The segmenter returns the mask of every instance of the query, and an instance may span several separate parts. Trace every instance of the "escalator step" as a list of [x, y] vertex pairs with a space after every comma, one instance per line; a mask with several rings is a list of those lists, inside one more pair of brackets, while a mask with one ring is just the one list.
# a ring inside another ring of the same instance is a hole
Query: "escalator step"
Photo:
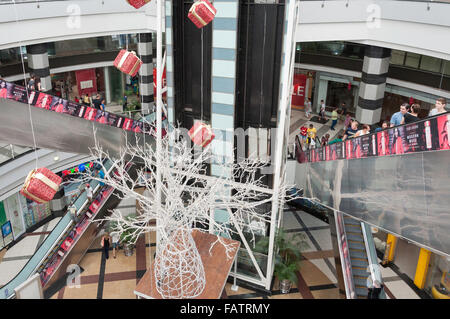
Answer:
[[367, 282], [367, 278], [362, 278], [364, 279], [358, 278], [355, 276], [354, 276], [353, 280], [356, 288], [356, 286], [366, 287]]
[[364, 277], [366, 278], [371, 275], [370, 274], [364, 267], [353, 266], [352, 269], [352, 274], [355, 276]]
[[355, 291], [357, 296], [359, 297], [360, 296], [365, 297], [363, 296], [367, 297], [368, 293], [368, 288], [366, 287], [355, 287]]
[[367, 256], [365, 251], [361, 251], [352, 249], [350, 247], [350, 257], [353, 258], [360, 258], [366, 260], [367, 260]]
[[355, 224], [360, 225], [360, 221], [357, 220], [353, 218], [346, 216], [344, 216], [344, 223], [347, 224]]
[[351, 241], [362, 242], [360, 243], [364, 244], [362, 235], [359, 235], [359, 236], [352, 233], [347, 233], [347, 240], [353, 240]]
[[351, 261], [350, 261], [352, 266], [363, 267], [361, 268], [367, 269], [368, 265], [369, 265], [367, 261], [355, 259], [351, 259]]
[[352, 224], [348, 223], [350, 224], [345, 224], [345, 225], [346, 230], [348, 226], [349, 229], [361, 229], [361, 226], [358, 224]]

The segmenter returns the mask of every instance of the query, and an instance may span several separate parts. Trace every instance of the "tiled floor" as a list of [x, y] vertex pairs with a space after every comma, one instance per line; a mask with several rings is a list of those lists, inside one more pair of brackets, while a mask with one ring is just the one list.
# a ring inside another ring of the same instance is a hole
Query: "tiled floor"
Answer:
[[[338, 292], [337, 281], [329, 225], [313, 216], [299, 210], [292, 210], [287, 206], [283, 218], [283, 226], [290, 233], [304, 233], [309, 247], [303, 251], [304, 259], [301, 263], [298, 273], [298, 285], [294, 285], [289, 294], [280, 294], [277, 278], [273, 280], [272, 295], [264, 294], [260, 291], [249, 289], [244, 283], [235, 291], [231, 290], [232, 283], [226, 283], [225, 290], [229, 299], [336, 299], [345, 298]], [[80, 264], [82, 270], [79, 287], [64, 286], [51, 296], [52, 299], [135, 299], [134, 290], [154, 256], [155, 233], [150, 233], [140, 239], [133, 255], [129, 257], [125, 256], [122, 250], [117, 252], [117, 258], [113, 258], [111, 250], [109, 259], [105, 260], [100, 244], [100, 237], [96, 238]], [[30, 235], [6, 252], [2, 251], [3, 261], [0, 265], [0, 275], [5, 282], [21, 269], [28, 259], [23, 252], [30, 253], [36, 249], [36, 245], [43, 240], [50, 229], [55, 226], [58, 220], [54, 220], [37, 231], [40, 235]], [[389, 268], [381, 268], [388, 298], [399, 298], [416, 299], [420, 298], [414, 291], [396, 272]]]
[[[308, 127], [311, 123], [317, 130], [317, 135], [320, 139], [321, 137], [328, 133], [330, 136], [330, 141], [339, 135], [343, 133], [343, 121], [339, 120], [335, 127], [335, 130], [330, 130], [332, 121], [327, 117], [328, 121], [324, 124], [319, 123], [305, 117], [305, 112], [300, 110], [293, 109], [291, 110], [290, 125], [290, 131], [289, 139], [288, 143], [291, 144], [295, 142], [295, 135], [298, 135], [300, 133], [299, 128], [302, 126]], [[317, 116], [314, 113], [311, 117]]]

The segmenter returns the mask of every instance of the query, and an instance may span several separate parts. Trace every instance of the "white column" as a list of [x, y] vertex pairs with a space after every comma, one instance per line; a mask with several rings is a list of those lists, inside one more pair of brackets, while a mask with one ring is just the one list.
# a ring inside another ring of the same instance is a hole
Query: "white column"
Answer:
[[111, 89], [110, 76], [109, 67], [104, 67], [104, 78], [105, 90], [105, 94], [106, 104], [112, 103], [111, 102]]

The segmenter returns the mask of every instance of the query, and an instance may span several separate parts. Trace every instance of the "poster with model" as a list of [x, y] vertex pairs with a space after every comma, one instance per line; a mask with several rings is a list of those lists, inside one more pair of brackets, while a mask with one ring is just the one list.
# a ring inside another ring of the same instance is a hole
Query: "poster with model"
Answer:
[[49, 110], [53, 97], [50, 95], [40, 92], [37, 100], [35, 106], [41, 108]]
[[378, 142], [377, 152], [378, 156], [382, 156], [389, 155], [389, 131], [391, 130], [384, 130], [377, 133], [377, 144]]
[[108, 121], [109, 114], [108, 112], [100, 110], [98, 110], [96, 115], [95, 117], [95, 121], [102, 124], [108, 124], [109, 120]]
[[412, 123], [405, 126], [405, 138], [406, 140], [404, 152], [406, 153], [410, 153], [414, 152], [423, 151], [425, 150], [424, 145], [422, 142], [422, 134], [424, 130], [424, 123], [422, 122], [414, 122], [416, 123]]
[[364, 135], [359, 138], [360, 140], [360, 151], [359, 158], [365, 158], [371, 155], [372, 146], [371, 144], [372, 140], [371, 136], [367, 135]]
[[28, 97], [26, 89], [24, 87], [17, 85], [13, 85], [12, 88], [12, 99], [19, 102], [26, 103], [28, 104]]
[[133, 121], [132, 127], [132, 131], [136, 133], [141, 133], [143, 130], [143, 122], [139, 121]]
[[128, 118], [125, 118], [124, 121], [122, 128], [125, 130], [131, 131], [132, 125], [133, 120]]
[[123, 123], [123, 118], [121, 116], [111, 113], [110, 112], [108, 118], [108, 122], [107, 124], [112, 126], [120, 128]]
[[66, 107], [66, 111], [64, 113], [74, 116], [78, 116], [81, 107], [82, 106], [77, 103], [69, 101], [68, 102]]
[[60, 113], [65, 113], [65, 110], [67, 110], [67, 105], [68, 101], [61, 98], [54, 97], [54, 98], [51, 104], [50, 110]]
[[437, 120], [437, 124], [439, 139], [439, 149], [441, 150], [445, 150], [450, 149], [450, 114], [445, 114], [443, 115], [438, 117]]
[[97, 109], [89, 107], [86, 107], [86, 110], [84, 114], [84, 118], [91, 121], [95, 120], [95, 117], [97, 113]]
[[6, 99], [8, 95], [7, 92], [7, 83], [5, 81], [1, 80], [0, 81], [0, 98], [2, 98]]

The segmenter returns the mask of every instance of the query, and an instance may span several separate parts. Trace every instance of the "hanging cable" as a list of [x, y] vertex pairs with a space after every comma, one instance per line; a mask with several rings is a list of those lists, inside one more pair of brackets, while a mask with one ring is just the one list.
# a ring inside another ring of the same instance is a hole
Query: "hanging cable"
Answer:
[[[19, 49], [20, 51], [22, 68], [24, 80], [26, 93], [27, 95], [27, 100], [29, 108], [29, 115], [32, 134], [34, 147], [35, 160], [35, 164], [36, 170], [38, 167], [38, 161], [37, 146], [36, 139], [33, 122], [32, 116], [31, 105], [29, 100], [29, 96], [28, 85], [25, 69], [24, 59], [22, 49], [22, 44], [19, 38]], [[13, 0], [13, 5], [15, 13], [16, 23], [17, 24], [19, 24], [18, 11], [17, 13], [16, 2], [17, 1]]]

